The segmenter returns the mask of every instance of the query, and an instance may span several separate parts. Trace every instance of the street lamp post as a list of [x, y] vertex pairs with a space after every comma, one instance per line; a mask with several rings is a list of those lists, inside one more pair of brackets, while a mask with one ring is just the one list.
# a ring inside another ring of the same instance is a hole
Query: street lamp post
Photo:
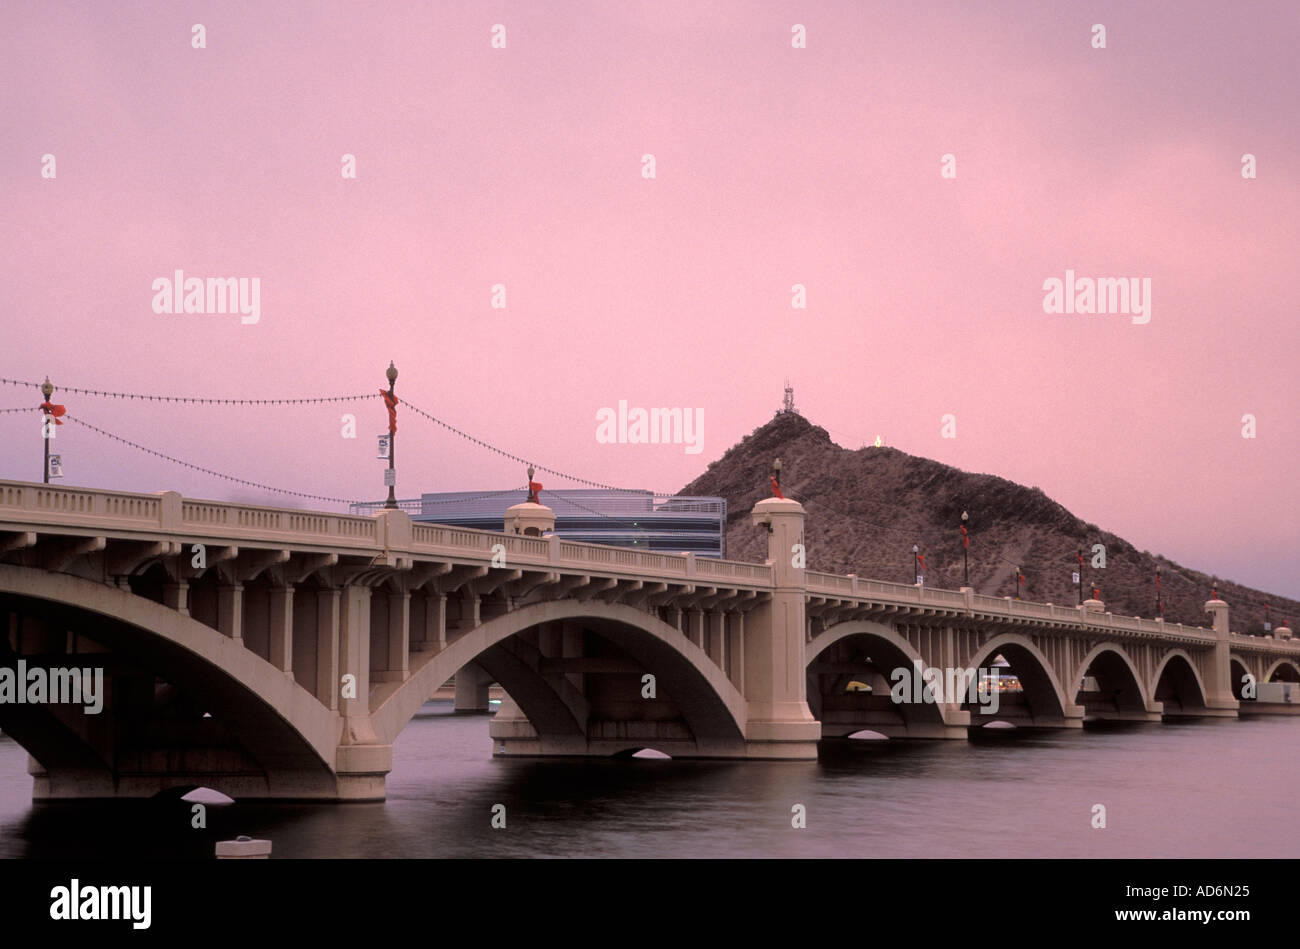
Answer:
[[919, 546], [914, 543], [912, 550], [914, 557], [914, 582], [919, 583], [921, 582], [919, 569]]
[[1078, 593], [1078, 604], [1082, 607], [1083, 600], [1082, 595], [1082, 591], [1084, 563], [1081, 549], [1077, 550], [1078, 579], [1076, 584]]
[[[389, 471], [393, 473], [389, 476], [388, 497], [384, 505], [385, 509], [394, 509], [398, 507], [395, 495], [395, 425], [391, 425], [389, 444]], [[395, 404], [395, 382], [398, 376], [398, 372], [393, 361], [390, 359], [390, 365], [386, 371], [386, 377], [389, 383], [388, 394], [390, 398], [389, 411], [393, 413]]]
[[[49, 484], [49, 443], [51, 432], [51, 416], [48, 412], [43, 410], [44, 415], [43, 432], [43, 453], [44, 457], [43, 476], [43, 483]], [[55, 388], [47, 376], [40, 388], [46, 404], [49, 404]]]
[[968, 538], [967, 524], [969, 517], [968, 512], [963, 511], [961, 515], [961, 529], [963, 540], [963, 554], [964, 568], [963, 573], [964, 581], [963, 585], [969, 588], [968, 552], [969, 536]]

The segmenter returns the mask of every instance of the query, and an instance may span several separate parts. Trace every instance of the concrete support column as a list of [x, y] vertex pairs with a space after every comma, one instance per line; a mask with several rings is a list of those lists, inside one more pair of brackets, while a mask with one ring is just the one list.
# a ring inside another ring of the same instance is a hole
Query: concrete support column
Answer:
[[418, 649], [441, 651], [446, 645], [446, 604], [447, 598], [445, 594], [428, 592], [425, 598], [425, 628], [424, 641], [418, 645]]
[[697, 608], [690, 611], [689, 618], [689, 628], [688, 637], [693, 643], [701, 648], [705, 648], [704, 635], [704, 615], [703, 610]]
[[455, 701], [454, 710], [459, 713], [487, 713], [490, 709], [489, 691], [490, 677], [473, 662], [458, 670], [455, 676]]
[[563, 622], [547, 622], [540, 624], [537, 628], [537, 647], [541, 656], [548, 659], [563, 657]]
[[359, 800], [383, 798], [385, 775], [392, 769], [392, 745], [383, 743], [375, 732], [370, 718], [369, 699], [371, 675], [370, 662], [371, 588], [348, 584], [341, 592], [339, 615], [339, 677], [352, 676], [345, 694], [341, 692], [339, 709], [343, 717], [343, 728], [335, 758], [341, 798]]
[[243, 584], [238, 582], [221, 583], [218, 589], [218, 631], [232, 639], [242, 641], [243, 613]]
[[1209, 709], [1236, 709], [1240, 706], [1232, 692], [1229, 632], [1229, 605], [1221, 599], [1212, 599], [1205, 603], [1205, 611], [1212, 615], [1215, 636], [1214, 657], [1212, 675], [1206, 685], [1207, 694], [1206, 704]]
[[[568, 621], [564, 621], [562, 629], [562, 658], [581, 658], [583, 654], [583, 629], [575, 623]], [[581, 673], [569, 673], [565, 675], [572, 686], [581, 693], [585, 694], [585, 676]]]
[[164, 597], [163, 601], [166, 606], [184, 615], [189, 616], [189, 604], [188, 597], [189, 585], [187, 580], [181, 579], [176, 582], [165, 584], [163, 590]]
[[340, 692], [340, 709], [351, 728], [353, 722], [363, 729], [369, 729], [370, 653], [370, 603], [372, 592], [368, 586], [348, 585], [341, 590], [339, 634], [339, 676], [354, 676], [355, 696], [344, 698]]
[[717, 609], [709, 612], [707, 619], [707, 653], [717, 666], [725, 672], [727, 667], [725, 629], [725, 614]]
[[339, 653], [341, 592], [337, 589], [317, 590], [316, 681], [315, 696], [331, 710], [337, 710], [339, 706], [340, 677], [338, 657]]
[[668, 610], [669, 617], [667, 622], [674, 627], [680, 632], [683, 630], [683, 612], [681, 608], [677, 607], [670, 607]]
[[728, 623], [727, 634], [728, 639], [727, 652], [728, 663], [725, 669], [731, 682], [744, 694], [744, 645], [744, 612], [736, 611], [727, 614]]
[[292, 585], [278, 586], [271, 586], [269, 593], [269, 608], [268, 651], [269, 661], [288, 676], [292, 678], [293, 634], [294, 623], [293, 614], [295, 590]]
[[461, 617], [457, 625], [458, 631], [466, 631], [477, 627], [482, 624], [481, 615], [481, 596], [465, 589], [461, 595]]
[[769, 529], [768, 560], [773, 572], [774, 583], [772, 599], [753, 610], [746, 624], [744, 644], [744, 693], [748, 701], [747, 741], [749, 754], [754, 757], [816, 758], [816, 743], [821, 736], [821, 725], [809, 712], [806, 691], [806, 574], [803, 556], [805, 511], [800, 503], [788, 499], [770, 498], [756, 503], [751, 516], [755, 524]]
[[409, 676], [410, 621], [410, 607], [411, 595], [408, 591], [388, 594], [388, 616], [387, 645], [384, 670], [375, 670], [374, 677], [380, 681], [405, 681]]

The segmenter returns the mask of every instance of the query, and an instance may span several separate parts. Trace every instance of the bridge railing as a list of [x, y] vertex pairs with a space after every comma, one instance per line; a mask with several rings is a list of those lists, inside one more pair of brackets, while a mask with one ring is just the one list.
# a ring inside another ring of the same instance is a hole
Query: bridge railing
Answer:
[[[0, 481], [0, 519], [90, 529], [154, 530], [197, 540], [211, 537], [254, 542], [324, 544], [374, 551], [384, 545], [380, 516], [336, 514], [184, 498], [173, 492], [149, 494]], [[772, 584], [771, 566], [560, 540], [556, 550], [549, 539], [424, 523], [411, 523], [412, 551], [467, 553], [489, 559], [499, 544], [506, 550], [508, 562], [567, 565], [609, 573], [649, 574], [668, 577], [702, 576], [755, 586]]]
[[245, 532], [259, 536], [270, 534], [307, 535], [331, 542], [354, 540], [365, 546], [373, 545], [377, 538], [376, 525], [373, 519], [354, 516], [258, 507], [221, 502], [183, 500], [181, 506], [181, 527], [197, 527], [211, 532], [236, 534]]
[[850, 575], [840, 575], [807, 570], [805, 580], [809, 592], [816, 595], [827, 594], [867, 600], [879, 599], [900, 605], [939, 606], [964, 610], [969, 606], [971, 610], [995, 616], [1018, 617], [1032, 617], [1072, 624], [1080, 624], [1108, 629], [1136, 631], [1209, 640], [1214, 637], [1212, 632], [1201, 626], [1193, 627], [1107, 613], [1096, 613], [1078, 608], [971, 593], [969, 603], [964, 592], [866, 579]]
[[810, 591], [837, 593], [849, 596], [857, 594], [853, 577], [813, 571], [805, 571], [805, 584]]
[[[353, 547], [373, 551], [382, 545], [379, 516], [346, 515], [182, 498], [173, 492], [145, 494], [0, 480], [0, 520], [36, 521], [56, 527], [165, 531], [173, 535]], [[446, 551], [490, 559], [497, 544], [505, 548], [509, 562], [573, 566], [600, 572], [717, 579], [748, 586], [770, 586], [773, 582], [772, 566], [656, 552], [423, 523], [411, 523], [412, 552]], [[1111, 629], [1212, 639], [1214, 634], [1207, 629], [1069, 607], [971, 594], [969, 607], [991, 615], [1026, 616]], [[809, 592], [850, 598], [879, 599], [899, 604], [966, 609], [968, 596], [961, 592], [807, 570], [806, 582]], [[1232, 634], [1233, 641], [1247, 647], [1282, 652], [1293, 652], [1298, 643]]]
[[631, 550], [624, 548], [561, 540], [559, 544], [560, 558], [564, 562], [604, 568], [685, 576], [687, 572], [686, 556]]
[[695, 576], [723, 578], [740, 582], [769, 585], [773, 582], [773, 575], [771, 566], [740, 562], [719, 560], [711, 558], [696, 558], [694, 562]]

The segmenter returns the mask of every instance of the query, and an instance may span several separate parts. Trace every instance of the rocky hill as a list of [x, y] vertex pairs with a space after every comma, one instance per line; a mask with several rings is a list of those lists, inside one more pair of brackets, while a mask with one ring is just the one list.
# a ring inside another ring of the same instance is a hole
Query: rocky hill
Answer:
[[[926, 585], [954, 589], [962, 586], [962, 547], [958, 527], [962, 510], [970, 512], [970, 583], [978, 593], [998, 596], [1015, 595], [1014, 563], [1023, 569], [1022, 598], [1071, 605], [1078, 601], [1071, 577], [1080, 549], [1085, 557], [1084, 592], [1095, 582], [1109, 611], [1152, 618], [1155, 614], [1155, 569], [1159, 565], [1166, 620], [1203, 626], [1203, 604], [1214, 586], [1231, 605], [1233, 630], [1261, 633], [1267, 601], [1274, 626], [1300, 619], [1300, 603], [1195, 571], [1147, 551], [1139, 551], [1123, 539], [1082, 520], [1043, 493], [996, 476], [970, 473], [887, 447], [847, 450], [833, 443], [826, 431], [795, 413], [780, 414], [732, 447], [680, 493], [727, 498], [727, 558], [759, 562], [766, 558], [766, 534], [748, 523], [752, 505], [771, 494], [768, 479], [773, 459], [782, 458], [782, 491], [805, 506], [808, 516], [805, 535], [810, 569], [909, 583], [913, 581], [912, 544], [917, 544], [926, 558]], [[1092, 568], [1094, 544], [1105, 545], [1105, 569]]]

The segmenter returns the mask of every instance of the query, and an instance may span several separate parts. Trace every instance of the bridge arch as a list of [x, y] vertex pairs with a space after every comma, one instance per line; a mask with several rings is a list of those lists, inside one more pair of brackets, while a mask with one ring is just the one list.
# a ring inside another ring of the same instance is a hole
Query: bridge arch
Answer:
[[[1048, 719], [1064, 719], [1067, 709], [1074, 706], [1071, 696], [1067, 696], [1051, 663], [1038, 647], [1024, 634], [1007, 632], [997, 635], [976, 650], [969, 661], [970, 667], [978, 670], [999, 653], [1005, 657], [1021, 685], [1033, 720]], [[984, 716], [996, 721], [1000, 716]], [[976, 715], [972, 713], [972, 723], [976, 723]]]
[[[1118, 643], [1107, 641], [1098, 644], [1087, 654], [1076, 669], [1070, 684], [1075, 693], [1076, 700], [1084, 700], [1082, 704], [1111, 704], [1116, 713], [1142, 713], [1151, 706], [1151, 698], [1142, 676], [1129, 654]], [[1100, 692], [1096, 699], [1082, 691], [1082, 680], [1091, 673], [1097, 679]]]
[[[1263, 678], [1265, 682], [1277, 681], [1300, 682], [1300, 665], [1295, 660], [1283, 657], [1277, 660], [1269, 667]], [[1277, 680], [1274, 676], [1280, 676]]]
[[[467, 664], [475, 663], [486, 669], [503, 687], [540, 734], [581, 735], [586, 723], [577, 720], [573, 709], [582, 701], [578, 695], [567, 693], [564, 677], [543, 679], [526, 654], [495, 648], [532, 627], [548, 622], [570, 620], [584, 623], [585, 628], [618, 646], [657, 679], [658, 687], [670, 695], [697, 744], [724, 743], [744, 740], [747, 706], [746, 699], [717, 664], [681, 631], [642, 609], [599, 601], [557, 600], [528, 605], [488, 620], [459, 637], [431, 658], [395, 689], [372, 695], [371, 722], [381, 740], [391, 743], [434, 691]], [[612, 751], [648, 748], [672, 755], [672, 748], [658, 747], [653, 739], [629, 740], [610, 746]]]
[[[126, 590], [84, 578], [0, 562], [0, 608], [56, 623], [139, 663], [141, 668], [202, 700], [217, 723], [234, 734], [240, 744], [267, 775], [222, 781], [221, 776], [157, 775], [153, 792], [171, 787], [207, 785], [235, 797], [257, 795], [278, 774], [291, 775], [308, 797], [333, 784], [332, 767], [341, 726], [338, 717], [292, 679], [237, 641], [182, 613]], [[44, 767], [51, 767], [41, 756], [56, 758], [55, 766], [90, 767], [89, 746], [73, 748], [66, 735], [43, 747], [40, 736], [31, 736], [39, 752], [20, 741]], [[81, 666], [94, 666], [94, 653], [76, 653], [67, 658]], [[112, 775], [112, 765], [101, 758], [92, 763]], [[95, 619], [93, 630], [84, 628], [89, 617]], [[76, 758], [63, 758], [65, 751]]]
[[[1245, 676], [1252, 675], [1250, 663], [1236, 653], [1231, 653], [1229, 659], [1229, 673], [1230, 685], [1233, 697], [1239, 701], [1243, 699], [1245, 684]], [[1267, 681], [1266, 677], [1263, 681]]]
[[[947, 727], [943, 708], [936, 704], [911, 702], [895, 703], [890, 692], [857, 695], [840, 691], [836, 686], [852, 672], [818, 673], [827, 659], [852, 641], [860, 641], [871, 650], [870, 664], [891, 689], [899, 680], [890, 673], [895, 669], [906, 668], [913, 677], [919, 669], [923, 674], [929, 666], [916, 648], [888, 624], [870, 620], [852, 620], [839, 623], [818, 634], [805, 648], [807, 668], [807, 699], [813, 716], [822, 722], [824, 737], [845, 737], [859, 731], [872, 731], [892, 737], [911, 737], [915, 735], [940, 734]], [[830, 691], [823, 688], [823, 679], [834, 675]]]
[[1155, 700], [1164, 703], [1165, 714], [1204, 711], [1207, 706], [1207, 690], [1195, 663], [1187, 652], [1180, 648], [1174, 648], [1164, 655], [1153, 673], [1152, 680]]

